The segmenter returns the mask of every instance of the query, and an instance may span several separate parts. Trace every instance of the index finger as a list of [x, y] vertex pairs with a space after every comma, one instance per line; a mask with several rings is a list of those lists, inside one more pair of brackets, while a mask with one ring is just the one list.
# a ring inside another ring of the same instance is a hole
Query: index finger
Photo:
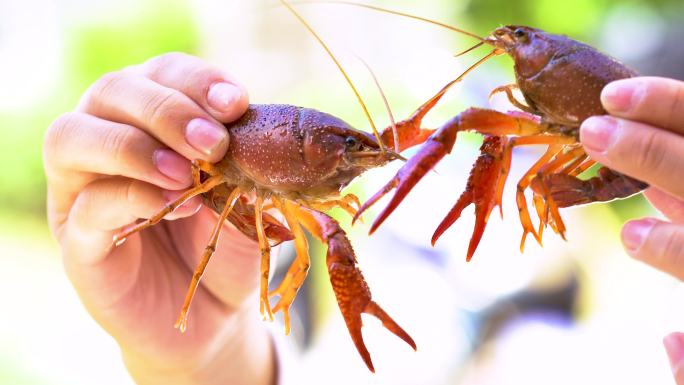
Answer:
[[229, 74], [210, 65], [197, 57], [181, 53], [168, 53], [149, 60], [140, 66], [145, 75], [154, 81], [166, 87], [178, 90], [189, 97], [218, 120], [224, 123], [235, 121], [247, 111], [248, 103], [247, 90]]
[[612, 115], [645, 123], [684, 135], [684, 82], [672, 79], [656, 77], [637, 77], [613, 82], [604, 87], [601, 96], [603, 106]]

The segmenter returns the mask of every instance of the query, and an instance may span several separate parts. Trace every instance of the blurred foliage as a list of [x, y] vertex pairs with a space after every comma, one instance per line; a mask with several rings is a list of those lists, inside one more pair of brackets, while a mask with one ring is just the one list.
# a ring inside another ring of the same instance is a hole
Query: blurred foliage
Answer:
[[[142, 62], [156, 55], [170, 51], [197, 52], [198, 36], [190, 9], [185, 1], [177, 0], [171, 1], [149, 0], [135, 3], [134, 9], [127, 9], [125, 14], [111, 13], [106, 18], [83, 23], [66, 20], [66, 51], [64, 55], [65, 67], [56, 91], [44, 102], [36, 103], [30, 109], [10, 112], [0, 112], [0, 127], [4, 127], [3, 138], [0, 142], [0, 164], [4, 164], [0, 179], [0, 199], [3, 208], [0, 214], [4, 215], [17, 214], [44, 217], [46, 190], [41, 153], [43, 136], [46, 129], [57, 116], [73, 109], [87, 87], [104, 73]], [[164, 10], [162, 18], [159, 12], [160, 8]]]
[[645, 6], [657, 10], [661, 10], [663, 15], [668, 14], [667, 9], [682, 5], [681, 0], [579, 0], [567, 1], [545, 0], [520, 1], [484, 0], [474, 0], [469, 2], [465, 11], [472, 19], [473, 23], [483, 29], [478, 29], [478, 33], [486, 33], [501, 25], [525, 25], [532, 26], [546, 30], [550, 32], [566, 34], [575, 38], [590, 42], [595, 41], [602, 21], [610, 10], [619, 6]]

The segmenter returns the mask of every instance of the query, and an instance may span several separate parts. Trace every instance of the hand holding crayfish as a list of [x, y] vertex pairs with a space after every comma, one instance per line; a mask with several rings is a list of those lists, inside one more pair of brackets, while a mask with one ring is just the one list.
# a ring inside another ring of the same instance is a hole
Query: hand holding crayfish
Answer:
[[253, 322], [253, 295], [258, 285], [259, 253], [255, 243], [231, 228], [224, 228], [222, 239], [231, 243], [233, 247], [220, 249], [195, 299], [194, 327], [183, 335], [172, 327], [184, 292], [176, 289], [184, 287], [216, 222], [215, 215], [196, 198], [178, 209], [159, 225], [130, 239], [119, 247], [112, 247], [112, 237], [121, 227], [140, 217], [148, 217], [192, 184], [190, 159], [200, 158], [215, 162], [223, 157], [228, 147], [228, 135], [223, 123], [233, 121], [243, 114], [248, 105], [246, 93], [230, 76], [209, 66], [199, 59], [181, 54], [168, 54], [153, 59], [143, 64], [105, 75], [87, 91], [76, 111], [57, 118], [48, 131], [44, 149], [49, 191], [48, 210], [51, 228], [62, 246], [66, 271], [89, 312], [118, 342], [130, 372], [139, 383], [272, 383], [274, 368], [268, 333], [261, 322]]
[[[684, 82], [668, 79], [643, 77], [614, 82], [604, 88], [601, 97], [603, 105], [612, 116], [593, 117], [584, 122], [580, 132], [582, 143], [591, 157], [603, 164], [647, 182], [652, 186], [644, 193], [650, 202], [672, 222], [649, 218], [628, 222], [623, 229], [622, 235], [624, 246], [630, 255], [680, 279], [684, 279], [684, 172]], [[666, 338], [665, 342], [678, 385], [684, 383], [684, 336], [678, 333]]]

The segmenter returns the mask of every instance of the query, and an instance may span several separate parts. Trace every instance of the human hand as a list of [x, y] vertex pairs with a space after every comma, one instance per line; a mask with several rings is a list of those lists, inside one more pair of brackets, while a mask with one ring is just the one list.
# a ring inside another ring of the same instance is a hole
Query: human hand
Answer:
[[[648, 218], [628, 222], [622, 229], [622, 240], [625, 248], [630, 255], [684, 281], [684, 82], [670, 79], [650, 77], [642, 77], [616, 81], [606, 86], [601, 95], [603, 106], [613, 116], [593, 117], [586, 120], [581, 127], [580, 138], [590, 157], [609, 167], [651, 184], [645, 193], [649, 201], [671, 221], [665, 221]], [[673, 333], [665, 338], [664, 343], [669, 356], [677, 384], [684, 385], [684, 333]]]
[[189, 159], [199, 158], [212, 162], [220, 161], [228, 147], [229, 135], [222, 123], [234, 121], [244, 113], [248, 104], [246, 91], [229, 75], [192, 56], [174, 53], [156, 57], [144, 63], [105, 75], [88, 89], [76, 110], [59, 117], [48, 129], [44, 146], [44, 161], [48, 184], [48, 216], [51, 229], [61, 245], [66, 273], [92, 317], [119, 343], [128, 371], [140, 384], [271, 383], [274, 377], [273, 353], [268, 332], [257, 318], [255, 293], [259, 274], [259, 253], [256, 244], [228, 225], [224, 225], [221, 243], [227, 246], [218, 248], [195, 296], [186, 334], [173, 328], [194, 269], [218, 217], [197, 197], [179, 208], [159, 224], [131, 237], [120, 247], [112, 247], [113, 234], [138, 219], [150, 217], [192, 184]]

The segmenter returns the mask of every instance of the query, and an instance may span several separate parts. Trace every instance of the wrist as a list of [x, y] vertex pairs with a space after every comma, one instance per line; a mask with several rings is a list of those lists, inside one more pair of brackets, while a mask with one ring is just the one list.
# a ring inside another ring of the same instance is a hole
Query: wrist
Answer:
[[276, 381], [276, 366], [275, 352], [271, 335], [267, 327], [251, 310], [233, 315], [224, 328], [216, 333], [214, 341], [199, 348], [185, 357], [181, 354], [178, 355], [179, 359], [165, 359], [164, 353], [154, 357], [138, 355], [134, 349], [122, 348], [122, 357], [129, 373], [138, 385], [154, 385], [161, 384], [168, 385], [237, 384], [273, 385]]

